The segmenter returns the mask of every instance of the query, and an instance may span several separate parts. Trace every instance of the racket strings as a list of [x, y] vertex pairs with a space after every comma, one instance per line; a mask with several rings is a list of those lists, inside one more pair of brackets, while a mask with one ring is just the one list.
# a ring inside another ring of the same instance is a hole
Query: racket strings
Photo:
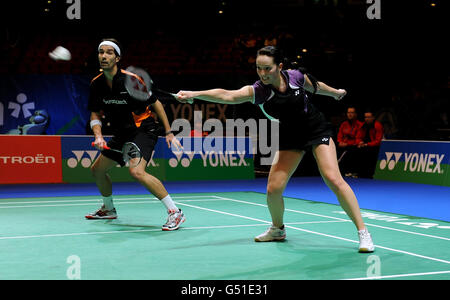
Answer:
[[149, 87], [147, 85], [142, 79], [134, 77], [131, 77], [130, 79], [133, 84], [133, 89], [142, 92], [147, 92], [149, 91]]
[[132, 144], [125, 144], [122, 151], [123, 155], [123, 159], [125, 162], [129, 162], [132, 159], [139, 159], [139, 162], [135, 163], [138, 165], [142, 157], [140, 150], [136, 145]]

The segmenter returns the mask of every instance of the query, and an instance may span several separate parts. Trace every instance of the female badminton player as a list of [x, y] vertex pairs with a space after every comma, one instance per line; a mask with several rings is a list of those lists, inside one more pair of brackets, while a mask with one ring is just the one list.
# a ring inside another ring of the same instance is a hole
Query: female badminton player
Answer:
[[302, 159], [306, 151], [312, 151], [321, 175], [325, 182], [336, 196], [340, 204], [357, 228], [360, 242], [359, 252], [374, 252], [374, 247], [371, 236], [364, 224], [356, 197], [350, 186], [345, 182], [339, 170], [335, 143], [331, 137], [333, 133], [330, 124], [326, 121], [324, 116], [311, 102], [305, 91], [332, 97], [338, 101], [346, 95], [345, 89], [335, 89], [322, 82], [318, 81], [308, 73], [297, 70], [284, 70], [283, 58], [279, 49], [271, 45], [258, 50], [256, 60], [256, 68], [259, 80], [252, 85], [248, 85], [236, 90], [213, 89], [200, 91], [178, 91], [177, 100], [183, 103], [194, 98], [211, 102], [227, 104], [238, 104], [248, 102], [258, 105], [266, 116], [279, 122], [279, 147], [269, 173], [267, 188], [267, 201], [273, 224], [263, 233], [255, 237], [255, 241], [264, 242], [284, 240], [286, 236], [286, 232], [283, 221], [284, 211], [283, 192], [290, 178]]
[[[160, 180], [146, 172], [146, 166], [149, 161], [158, 138], [157, 134], [159, 127], [155, 121], [154, 114], [158, 117], [166, 130], [166, 140], [169, 146], [174, 142], [176, 146], [180, 146], [179, 142], [170, 131], [170, 126], [162, 104], [153, 96], [147, 101], [142, 101], [132, 98], [128, 93], [125, 86], [125, 76], [137, 76], [121, 69], [117, 66], [122, 56], [120, 44], [114, 39], [105, 39], [98, 45], [98, 59], [103, 72], [92, 80], [90, 88], [90, 94], [88, 108], [91, 112], [91, 118], [90, 125], [95, 137], [94, 145], [97, 149], [102, 150], [100, 155], [93, 164], [91, 170], [103, 199], [103, 205], [96, 211], [87, 215], [86, 219], [116, 219], [117, 215], [112, 198], [112, 183], [108, 174], [109, 170], [119, 164], [123, 167], [125, 164], [122, 154], [115, 151], [104, 149], [106, 145], [112, 149], [121, 149], [125, 142], [134, 142], [140, 150], [142, 155], [141, 161], [135, 166], [130, 164], [129, 171], [130, 175], [144, 186], [164, 204], [169, 214], [166, 223], [162, 226], [162, 230], [169, 231], [178, 229], [180, 225], [185, 219], [183, 212], [178, 209]], [[102, 136], [102, 124], [101, 119], [104, 114], [110, 120], [113, 137], [107, 144]]]

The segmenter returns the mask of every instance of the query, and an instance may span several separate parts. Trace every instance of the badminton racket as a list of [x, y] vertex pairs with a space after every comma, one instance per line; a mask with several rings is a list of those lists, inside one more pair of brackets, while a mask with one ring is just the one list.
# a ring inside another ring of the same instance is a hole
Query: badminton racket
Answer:
[[[113, 149], [107, 146], [103, 147], [104, 150], [108, 150], [122, 154], [122, 157], [125, 163], [128, 163], [130, 167], [135, 167], [139, 165], [142, 159], [142, 155], [141, 151], [137, 145], [135, 143], [131, 142], [126, 142], [123, 146], [121, 150]], [[91, 146], [95, 147], [95, 143], [93, 141]]]
[[[155, 88], [154, 83], [149, 74], [144, 70], [133, 66], [129, 66], [125, 72], [126, 77], [125, 82], [125, 87], [130, 96], [136, 99], [141, 101], [145, 101], [149, 99], [153, 93], [153, 92], [157, 92], [177, 98], [176, 94], [170, 92]], [[190, 99], [187, 103], [192, 104], [194, 100]]]

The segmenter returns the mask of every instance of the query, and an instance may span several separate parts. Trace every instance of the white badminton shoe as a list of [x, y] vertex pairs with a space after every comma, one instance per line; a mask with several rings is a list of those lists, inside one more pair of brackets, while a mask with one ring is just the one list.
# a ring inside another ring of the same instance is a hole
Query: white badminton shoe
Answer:
[[170, 231], [177, 230], [180, 226], [185, 220], [185, 217], [183, 212], [182, 212], [180, 208], [178, 211], [174, 211], [170, 212], [169, 210], [169, 216], [168, 214], [167, 222], [163, 225], [162, 226], [162, 230], [165, 231]]
[[364, 253], [369, 253], [374, 251], [375, 249], [375, 247], [373, 243], [372, 238], [370, 234], [367, 229], [362, 230], [358, 231], [359, 239], [360, 243], [359, 248], [359, 252]]
[[262, 242], [279, 241], [284, 240], [286, 237], [286, 232], [284, 227], [281, 229], [277, 227], [273, 226], [271, 226], [263, 233], [255, 237], [255, 242]]
[[86, 219], [116, 219], [117, 217], [116, 209], [114, 208], [111, 210], [106, 210], [105, 205], [102, 205], [100, 209], [96, 210], [96, 211], [85, 216]]

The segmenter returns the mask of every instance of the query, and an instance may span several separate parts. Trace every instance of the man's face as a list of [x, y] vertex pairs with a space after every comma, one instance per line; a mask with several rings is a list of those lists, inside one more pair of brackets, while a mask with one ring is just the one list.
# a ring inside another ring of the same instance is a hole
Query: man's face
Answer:
[[373, 124], [375, 120], [375, 118], [372, 113], [365, 113], [364, 115], [365, 123], [369, 124]]
[[98, 55], [100, 66], [103, 70], [110, 70], [115, 67], [120, 58], [121, 57], [117, 57], [112, 46], [104, 45], [102, 45], [99, 50]]
[[355, 108], [348, 108], [347, 111], [347, 117], [349, 120], [353, 120], [356, 119], [357, 116]]

